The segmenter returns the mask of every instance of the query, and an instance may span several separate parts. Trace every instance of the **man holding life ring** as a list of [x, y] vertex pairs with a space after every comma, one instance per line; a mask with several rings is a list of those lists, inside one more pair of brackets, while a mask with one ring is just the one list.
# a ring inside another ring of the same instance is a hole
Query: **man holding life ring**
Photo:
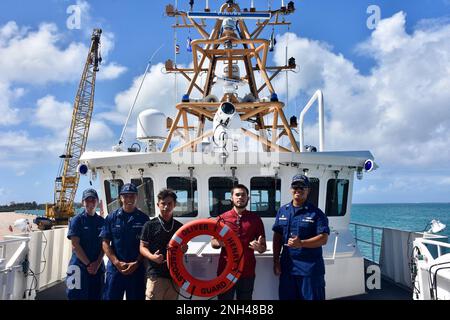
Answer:
[[[219, 215], [218, 220], [223, 222], [237, 234], [241, 242], [243, 249], [244, 268], [240, 277], [234, 286], [225, 292], [218, 295], [218, 300], [233, 300], [236, 292], [236, 300], [252, 300], [255, 276], [256, 261], [254, 251], [261, 253], [266, 252], [266, 246], [264, 226], [261, 218], [256, 214], [247, 210], [246, 209], [249, 199], [249, 191], [247, 187], [241, 184], [237, 184], [231, 190], [231, 201], [234, 207], [229, 211]], [[217, 249], [222, 248], [218, 266], [217, 274], [220, 275], [226, 266], [227, 261], [227, 257], [223, 242], [214, 238], [211, 242], [212, 247]]]

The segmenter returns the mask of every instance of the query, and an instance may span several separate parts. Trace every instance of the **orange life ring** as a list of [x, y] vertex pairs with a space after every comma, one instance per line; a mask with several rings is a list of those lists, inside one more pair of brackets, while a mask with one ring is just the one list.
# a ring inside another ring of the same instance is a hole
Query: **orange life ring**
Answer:
[[[231, 288], [233, 284], [237, 281], [242, 272], [244, 264], [243, 251], [242, 245], [237, 235], [226, 225], [222, 222], [211, 219], [198, 219], [190, 222], [181, 227], [174, 235], [170, 241], [167, 252], [167, 261], [171, 276], [176, 284], [185, 291], [193, 295], [203, 297], [213, 297]], [[180, 249], [181, 245], [187, 244], [190, 240], [201, 235], [210, 235], [217, 239], [222, 240], [226, 245], [225, 247], [228, 259], [227, 264], [224, 270], [217, 278], [210, 280], [201, 280], [193, 277], [186, 269], [183, 260], [183, 251]]]

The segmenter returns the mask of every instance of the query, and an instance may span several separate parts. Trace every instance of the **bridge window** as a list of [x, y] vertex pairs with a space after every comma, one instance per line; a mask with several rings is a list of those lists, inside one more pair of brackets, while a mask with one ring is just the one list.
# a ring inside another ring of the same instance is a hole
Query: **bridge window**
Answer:
[[174, 210], [173, 215], [175, 217], [196, 217], [198, 214], [198, 202], [197, 181], [195, 178], [185, 177], [168, 177], [167, 180], [167, 188], [174, 190], [177, 196], [177, 205]]
[[121, 207], [120, 203], [119, 194], [120, 190], [124, 184], [122, 180], [114, 179], [116, 180], [106, 180], [105, 179], [104, 184], [106, 199], [107, 210], [108, 214]]
[[318, 178], [310, 177], [309, 178], [310, 184], [311, 186], [310, 193], [309, 193], [307, 201], [311, 202], [314, 206], [318, 207], [319, 197], [319, 190], [320, 182]]
[[251, 179], [250, 186], [250, 196], [251, 194], [250, 203], [250, 210], [256, 213], [262, 217], [275, 217], [277, 212], [280, 207], [281, 195], [281, 180], [270, 177], [255, 177]]
[[155, 205], [154, 186], [152, 178], [144, 178], [142, 179], [132, 179], [131, 182], [137, 186], [138, 192], [137, 207], [143, 212], [152, 217], [155, 216]]
[[343, 179], [329, 179], [327, 185], [326, 208], [325, 212], [327, 216], [344, 216], [346, 213], [348, 196], [349, 186], [349, 180]]
[[231, 198], [231, 189], [234, 185], [238, 184], [238, 180], [231, 177], [211, 177], [209, 180], [209, 200], [210, 214], [213, 218], [223, 213], [232, 209]]

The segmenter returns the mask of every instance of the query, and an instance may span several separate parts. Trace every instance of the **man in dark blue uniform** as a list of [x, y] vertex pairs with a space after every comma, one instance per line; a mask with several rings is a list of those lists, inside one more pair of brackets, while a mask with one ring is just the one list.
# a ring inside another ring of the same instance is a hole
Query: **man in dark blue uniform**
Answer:
[[292, 300], [296, 299], [307, 300], [325, 300], [325, 268], [322, 253], [322, 246], [326, 244], [330, 232], [326, 215], [306, 200], [310, 191], [310, 181], [305, 175], [295, 175], [292, 180], [291, 189], [293, 200], [279, 209], [272, 230], [274, 231], [273, 242], [274, 273], [280, 276], [279, 295], [280, 300]]
[[72, 256], [69, 264], [66, 283], [67, 285], [67, 296], [69, 300], [101, 300], [105, 269], [103, 262], [103, 258], [102, 243], [99, 237], [100, 232], [104, 224], [104, 219], [95, 213], [96, 208], [98, 204], [98, 197], [97, 192], [93, 189], [88, 189], [83, 192], [82, 199], [84, 210], [70, 220], [67, 237], [72, 241]]
[[100, 235], [103, 239], [103, 249], [109, 260], [107, 267], [105, 289], [103, 298], [106, 300], [122, 300], [125, 292], [127, 300], [145, 300], [145, 270], [139, 250], [141, 231], [145, 223], [149, 220], [148, 216], [136, 208], [137, 195], [138, 191], [134, 184], [128, 183], [123, 186], [120, 192], [120, 199], [123, 206], [107, 216], [105, 220], [105, 224]]

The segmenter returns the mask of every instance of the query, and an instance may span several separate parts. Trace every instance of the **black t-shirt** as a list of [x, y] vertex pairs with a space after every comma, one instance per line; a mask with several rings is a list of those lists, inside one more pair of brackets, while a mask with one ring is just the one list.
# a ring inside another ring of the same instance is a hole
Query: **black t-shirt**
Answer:
[[[180, 222], [172, 218], [170, 221], [166, 222], [160, 217], [155, 217], [149, 221], [144, 225], [140, 239], [148, 244], [149, 251], [153, 254], [157, 251], [165, 257], [167, 252], [167, 247], [171, 238], [182, 225]], [[166, 262], [162, 264], [158, 264], [145, 258], [145, 262], [147, 273], [147, 277], [154, 276], [169, 278], [171, 278], [169, 270]]]

